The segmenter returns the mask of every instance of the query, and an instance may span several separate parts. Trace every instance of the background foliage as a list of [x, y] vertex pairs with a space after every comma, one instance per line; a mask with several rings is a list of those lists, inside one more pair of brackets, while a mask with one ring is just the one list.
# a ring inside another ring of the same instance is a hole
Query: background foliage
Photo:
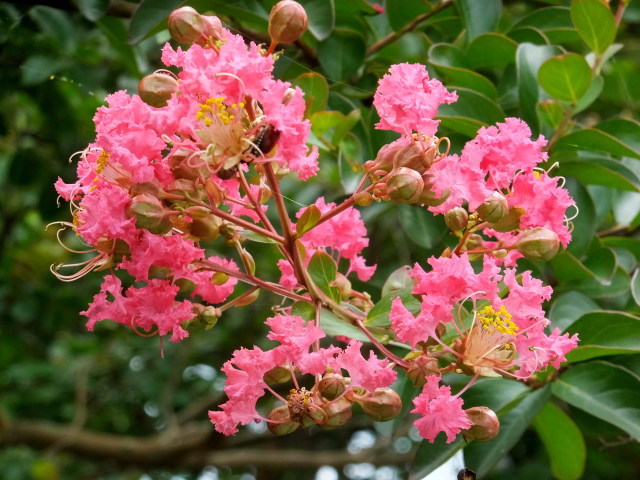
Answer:
[[[640, 473], [640, 273], [640, 153], [638, 37], [640, 6], [635, 2], [592, 0], [505, 1], [495, 0], [387, 0], [382, 14], [365, 0], [303, 0], [311, 25], [301, 42], [287, 47], [277, 66], [277, 75], [303, 87], [309, 98], [308, 113], [313, 123], [313, 140], [321, 149], [321, 175], [304, 186], [292, 179], [284, 185], [292, 212], [321, 194], [334, 201], [354, 189], [360, 166], [393, 138], [372, 128], [378, 119], [370, 104], [378, 79], [394, 62], [421, 62], [461, 98], [456, 104], [441, 107], [441, 136], [449, 135], [455, 152], [482, 126], [518, 115], [551, 141], [549, 166], [559, 162], [553, 173], [563, 176], [580, 209], [572, 244], [545, 268], [528, 266], [555, 288], [550, 317], [562, 330], [580, 333], [581, 343], [564, 371], [551, 373], [552, 385], [533, 390], [507, 380], [484, 380], [468, 392], [464, 405], [486, 404], [502, 417], [502, 434], [491, 442], [465, 447], [465, 462], [485, 479], [521, 478], [598, 479], [636, 478]], [[222, 399], [220, 366], [237, 346], [259, 342], [273, 299], [263, 295], [258, 302], [224, 317], [211, 332], [196, 332], [179, 345], [165, 345], [164, 361], [157, 343], [105, 322], [89, 335], [79, 314], [99, 287], [98, 274], [71, 284], [60, 283], [48, 271], [49, 265], [69, 260], [46, 223], [70, 217], [57, 208], [53, 183], [58, 176], [71, 180], [75, 166], [65, 160], [93, 139], [92, 116], [106, 94], [124, 88], [134, 93], [140, 77], [160, 67], [159, 47], [168, 40], [166, 16], [181, 0], [145, 0], [138, 4], [116, 0], [76, 0], [72, 2], [0, 2], [0, 311], [0, 471], [5, 479], [127, 479], [150, 478], [226, 479], [315, 478], [385, 479], [420, 478], [463, 445], [420, 443], [407, 416], [380, 425], [360, 417], [332, 433], [311, 429], [275, 438], [260, 424], [228, 439], [213, 432], [205, 413]], [[442, 252], [449, 240], [442, 221], [416, 206], [381, 204], [362, 210], [373, 242], [364, 254], [379, 267], [377, 281], [365, 287], [377, 300], [384, 278], [397, 268]], [[203, 13], [219, 15], [226, 26], [258, 42], [267, 42], [266, 27], [272, 0], [197, 0], [185, 2]], [[257, 266], [276, 278], [270, 251], [265, 251]], [[407, 399], [415, 393], [406, 385]]]

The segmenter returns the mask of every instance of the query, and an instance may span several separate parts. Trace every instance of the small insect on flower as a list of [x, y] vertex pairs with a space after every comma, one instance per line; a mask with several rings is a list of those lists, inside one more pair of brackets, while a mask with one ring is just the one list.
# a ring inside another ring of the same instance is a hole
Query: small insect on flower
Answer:
[[260, 157], [265, 156], [274, 149], [280, 137], [280, 132], [276, 130], [272, 124], [267, 124], [260, 127], [260, 130], [251, 143], [252, 144], [249, 150], [250, 157], [245, 157], [242, 159], [246, 163], [250, 163], [254, 159], [252, 157]]

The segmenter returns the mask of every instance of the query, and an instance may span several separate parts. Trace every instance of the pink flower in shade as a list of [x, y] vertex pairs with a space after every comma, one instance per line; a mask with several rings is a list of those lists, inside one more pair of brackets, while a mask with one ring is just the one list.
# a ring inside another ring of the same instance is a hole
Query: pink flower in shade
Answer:
[[152, 234], [144, 230], [139, 239], [131, 245], [131, 254], [121, 262], [120, 268], [125, 269], [139, 281], [145, 281], [149, 279], [149, 268], [153, 265], [166, 267], [172, 270], [175, 277], [181, 277], [180, 273], [186, 269], [193, 261], [203, 258], [205, 250], [195, 247], [192, 241], [186, 241], [181, 235], [171, 235], [165, 236]]
[[[416, 317], [404, 307], [400, 298], [395, 298], [392, 303], [392, 307], [389, 316], [392, 327], [399, 341], [408, 343], [415, 348], [416, 344], [422, 341], [426, 341], [430, 337], [435, 337], [435, 331], [438, 325], [442, 321], [437, 316], [421, 313]], [[427, 312], [430, 307], [424, 304], [423, 312]]]
[[433, 119], [437, 114], [439, 106], [444, 103], [454, 103], [458, 98], [455, 92], [448, 92], [441, 82], [435, 79], [430, 79], [424, 65], [403, 63], [390, 66], [389, 73], [379, 80], [379, 85], [374, 97], [374, 104], [382, 121], [375, 125], [377, 129], [393, 130], [402, 134], [410, 134], [415, 131], [428, 137], [433, 137], [440, 122]]
[[372, 351], [368, 359], [364, 359], [360, 351], [362, 343], [353, 339], [338, 359], [339, 366], [348, 371], [351, 378], [351, 385], [360, 387], [369, 391], [374, 391], [378, 388], [387, 387], [395, 382], [397, 372], [390, 367], [390, 363], [386, 360], [379, 360]]
[[[180, 274], [181, 278], [185, 278], [192, 281], [196, 284], [196, 289], [192, 292], [192, 296], [199, 295], [203, 300], [212, 304], [220, 303], [226, 300], [233, 292], [238, 279], [230, 276], [224, 283], [213, 282], [215, 272], [208, 270], [189, 270]], [[209, 257], [207, 260], [225, 267], [231, 270], [235, 271], [239, 270], [237, 266], [233, 260], [220, 257]]]
[[302, 373], [306, 374], [317, 375], [324, 374], [329, 366], [334, 371], [339, 370], [337, 357], [344, 351], [340, 348], [332, 345], [326, 348], [321, 348], [316, 352], [310, 352], [301, 356], [297, 365]]
[[447, 437], [447, 443], [453, 442], [456, 436], [461, 430], [470, 428], [471, 424], [466, 414], [462, 408], [463, 402], [462, 398], [457, 398], [451, 395], [451, 390], [449, 386], [439, 386], [440, 376], [429, 376], [421, 394], [413, 399], [415, 407], [411, 412], [423, 415], [414, 424], [422, 437], [433, 443], [440, 432], [444, 432]]
[[237, 432], [237, 424], [245, 425], [253, 421], [260, 420], [261, 416], [256, 412], [256, 404], [259, 398], [263, 396], [266, 385], [264, 381], [264, 375], [270, 370], [278, 366], [273, 351], [262, 351], [258, 346], [250, 350], [242, 348], [234, 352], [233, 358], [225, 363], [222, 369], [227, 378], [224, 390], [228, 397], [228, 401], [220, 405], [221, 411], [210, 411], [209, 416], [217, 431], [226, 435], [231, 435]]
[[265, 323], [271, 328], [271, 332], [267, 336], [267, 338], [278, 341], [282, 344], [274, 349], [276, 357], [281, 365], [287, 362], [295, 364], [309, 351], [310, 346], [321, 338], [325, 337], [324, 333], [321, 329], [311, 322], [307, 323], [300, 316], [275, 315], [277, 316], [268, 319]]
[[[104, 278], [100, 294], [97, 294], [87, 310], [80, 313], [88, 317], [87, 328], [92, 331], [96, 322], [109, 319], [133, 328], [140, 328], [148, 332], [152, 331], [155, 326], [159, 335], [164, 336], [172, 331], [171, 341], [179, 341], [188, 336], [188, 332], [181, 327], [181, 323], [193, 318], [191, 301], [186, 301], [179, 302], [174, 299], [180, 288], [164, 280], [155, 279], [148, 281], [147, 285], [141, 288], [129, 287], [123, 297], [121, 290], [121, 281], [114, 276], [110, 275]], [[108, 300], [107, 293], [111, 294], [113, 301]]]
[[121, 239], [130, 244], [133, 243], [139, 231], [135, 226], [135, 220], [126, 215], [125, 210], [131, 200], [128, 193], [119, 187], [104, 183], [84, 196], [80, 205], [80, 209], [77, 214], [78, 225], [75, 230], [81, 235], [86, 243], [90, 245], [95, 245], [104, 238], [115, 239]]

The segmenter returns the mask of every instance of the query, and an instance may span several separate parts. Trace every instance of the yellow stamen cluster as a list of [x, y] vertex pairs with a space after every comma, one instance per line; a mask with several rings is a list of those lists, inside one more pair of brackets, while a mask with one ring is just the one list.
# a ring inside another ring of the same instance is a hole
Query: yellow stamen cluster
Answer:
[[97, 160], [96, 161], [97, 165], [96, 172], [97, 173], [99, 174], [107, 165], [110, 157], [109, 153], [106, 150], [102, 150]]
[[515, 335], [519, 329], [511, 319], [512, 315], [507, 311], [503, 304], [497, 313], [492, 306], [488, 305], [481, 309], [477, 314], [477, 318], [480, 322], [480, 324], [486, 331], [491, 332], [496, 329], [500, 334]]
[[[203, 120], [206, 126], [211, 126], [214, 122], [213, 117], [217, 117], [224, 125], [228, 125], [230, 123], [236, 118], [234, 114], [230, 112], [227, 106], [224, 102], [224, 97], [214, 97], [206, 100], [204, 104], [200, 104], [200, 108], [196, 116], [196, 120]], [[233, 103], [230, 107], [233, 112], [239, 107], [244, 109], [244, 101], [237, 104]]]

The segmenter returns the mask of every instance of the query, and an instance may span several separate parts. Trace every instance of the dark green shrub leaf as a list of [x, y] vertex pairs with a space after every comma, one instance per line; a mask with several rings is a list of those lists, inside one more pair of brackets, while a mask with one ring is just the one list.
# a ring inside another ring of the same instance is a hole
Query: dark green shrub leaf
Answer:
[[591, 83], [591, 69], [583, 56], [573, 53], [569, 53], [554, 57], [545, 61], [540, 67], [538, 73], [538, 80], [542, 88], [552, 97], [559, 100], [576, 104], [581, 97], [587, 92]]

